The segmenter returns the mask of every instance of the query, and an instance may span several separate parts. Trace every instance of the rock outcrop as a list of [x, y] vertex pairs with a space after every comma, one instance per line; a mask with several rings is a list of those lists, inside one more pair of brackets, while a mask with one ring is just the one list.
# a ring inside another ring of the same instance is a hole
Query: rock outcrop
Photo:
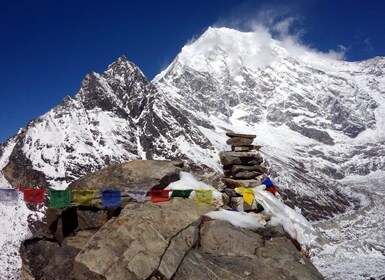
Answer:
[[[175, 197], [166, 202], [152, 203], [148, 198], [142, 203], [126, 199], [121, 207], [103, 208], [98, 204], [92, 205], [75, 205], [61, 210], [48, 208], [46, 217], [47, 225], [32, 238], [23, 242], [20, 251], [23, 260], [22, 267], [23, 279], [65, 280], [70, 279], [82, 280], [155, 279], [258, 279], [262, 278], [281, 279], [324, 279], [321, 275], [306, 257], [289, 240], [281, 227], [268, 227], [261, 225], [261, 229], [251, 230], [238, 228], [225, 221], [213, 220], [204, 215], [209, 212], [215, 210], [215, 206], [198, 206], [194, 200]], [[89, 175], [72, 184], [70, 188], [109, 188], [114, 186], [136, 189], [140, 186], [162, 188], [174, 179], [183, 167], [181, 163], [170, 161], [134, 161], [109, 167]]]
[[[142, 205], [131, 203], [125, 207], [119, 216], [111, 219], [98, 231], [81, 230], [74, 236], [68, 237], [59, 245], [47, 240], [25, 242], [21, 251], [23, 258], [23, 274], [27, 280], [39, 276], [48, 279], [175, 279], [323, 279], [322, 276], [305, 256], [300, 253], [285, 235], [281, 227], [274, 227], [251, 230], [238, 228], [225, 221], [211, 220], [203, 215], [214, 208], [198, 206], [190, 199], [174, 198], [168, 202], [155, 204], [147, 202]], [[30, 249], [33, 243], [34, 248], [41, 248], [37, 251]]]
[[69, 189], [119, 189], [140, 189], [144, 187], [147, 189], [163, 189], [171, 182], [179, 180], [179, 172], [183, 170], [184, 163], [179, 161], [155, 160], [133, 160], [128, 162], [107, 167], [101, 170], [89, 174], [75, 181], [69, 185]]
[[225, 221], [211, 220], [203, 215], [214, 208], [198, 206], [190, 199], [174, 198], [169, 202], [155, 204], [147, 202], [142, 205], [131, 203], [125, 207], [119, 216], [111, 219], [97, 232], [84, 230], [77, 232], [75, 236], [68, 237], [59, 245], [51, 241], [37, 240], [25, 242], [21, 251], [23, 259], [23, 274], [26, 279], [77, 279], [81, 280], [92, 279], [265, 279], [324, 279], [321, 275], [306, 257], [299, 252], [285, 235], [281, 227], [264, 228], [257, 230], [250, 230], [238, 228]]

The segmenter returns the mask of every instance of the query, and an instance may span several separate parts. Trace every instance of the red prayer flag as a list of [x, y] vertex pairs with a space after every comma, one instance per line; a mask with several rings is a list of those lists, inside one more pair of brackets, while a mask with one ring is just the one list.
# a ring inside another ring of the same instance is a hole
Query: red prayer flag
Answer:
[[34, 205], [40, 204], [44, 202], [44, 196], [45, 190], [43, 189], [24, 189], [23, 194], [24, 192], [24, 201], [27, 203], [36, 204]]
[[277, 190], [275, 186], [268, 186], [270, 187], [266, 187], [266, 191], [269, 191], [270, 192], [274, 195], [276, 195]]
[[151, 201], [152, 203], [165, 202], [170, 200], [169, 196], [170, 190], [150, 190], [149, 193], [151, 197]]

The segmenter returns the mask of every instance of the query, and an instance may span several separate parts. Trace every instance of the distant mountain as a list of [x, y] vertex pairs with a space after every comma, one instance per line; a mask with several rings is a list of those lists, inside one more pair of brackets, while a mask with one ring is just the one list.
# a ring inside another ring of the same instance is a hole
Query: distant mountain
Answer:
[[140, 158], [177, 158], [188, 159], [190, 154], [179, 147], [178, 139], [184, 142], [186, 146], [195, 146], [199, 149], [206, 149], [213, 154], [214, 150], [212, 145], [185, 115], [173, 105], [149, 82], [135, 65], [122, 56], [118, 60], [111, 64], [103, 74], [91, 73], [85, 77], [77, 94], [72, 98], [68, 96], [57, 106], [37, 119], [32, 121], [14, 137], [14, 140], [5, 143], [0, 147], [13, 151], [2, 156], [9, 163], [2, 168], [4, 176], [12, 186], [22, 185], [29, 187], [36, 185], [59, 187], [64, 187], [74, 180], [88, 173], [109, 165]]
[[231, 131], [257, 134], [257, 143], [263, 145], [261, 151], [284, 200], [290, 205], [299, 207], [304, 215], [313, 220], [327, 219], [336, 214], [361, 207], [359, 197], [339, 180], [352, 175], [366, 175], [378, 170], [385, 170], [385, 59], [380, 57], [360, 62], [346, 62], [336, 60], [308, 49], [298, 51], [298, 47], [268, 38], [259, 38], [256, 33], [238, 31], [225, 28], [210, 28], [198, 39], [184, 48], [171, 64], [150, 83], [137, 67], [123, 56], [111, 64], [103, 74], [91, 73], [84, 78], [75, 97], [66, 97], [58, 106], [31, 122], [16, 135], [0, 146], [0, 182], [29, 187], [35, 185], [63, 188], [77, 178], [106, 166], [134, 159], [184, 159], [194, 167], [220, 172], [218, 152], [226, 149], [225, 131]]

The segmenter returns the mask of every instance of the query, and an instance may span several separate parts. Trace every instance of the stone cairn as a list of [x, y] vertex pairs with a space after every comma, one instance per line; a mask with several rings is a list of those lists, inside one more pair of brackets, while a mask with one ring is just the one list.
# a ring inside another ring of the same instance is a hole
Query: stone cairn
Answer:
[[264, 161], [258, 152], [262, 146], [258, 145], [254, 145], [253, 142], [257, 135], [230, 133], [225, 133], [229, 138], [226, 143], [231, 146], [231, 151], [226, 151], [220, 152], [220, 159], [224, 172], [224, 176], [221, 180], [225, 185], [223, 192], [224, 203], [230, 208], [235, 210], [242, 211], [255, 210], [258, 205], [249, 205], [243, 201], [242, 195], [238, 194], [234, 189], [239, 187], [252, 188], [261, 185], [266, 176], [268, 169], [261, 165]]

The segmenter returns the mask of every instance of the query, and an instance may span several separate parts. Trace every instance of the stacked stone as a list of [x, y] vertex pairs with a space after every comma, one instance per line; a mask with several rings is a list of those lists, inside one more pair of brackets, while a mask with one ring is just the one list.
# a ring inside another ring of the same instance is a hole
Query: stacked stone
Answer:
[[264, 175], [268, 171], [266, 167], [261, 166], [263, 159], [258, 152], [262, 146], [252, 144], [257, 135], [230, 133], [225, 133], [229, 138], [226, 143], [231, 146], [231, 151], [224, 151], [219, 154], [221, 163], [223, 165], [224, 177], [222, 180], [226, 187], [224, 190], [224, 201], [230, 207], [236, 210], [248, 210], [254, 208], [244, 204], [242, 198], [242, 197], [234, 191], [235, 188], [240, 187], [250, 188], [261, 185], [265, 177]]

